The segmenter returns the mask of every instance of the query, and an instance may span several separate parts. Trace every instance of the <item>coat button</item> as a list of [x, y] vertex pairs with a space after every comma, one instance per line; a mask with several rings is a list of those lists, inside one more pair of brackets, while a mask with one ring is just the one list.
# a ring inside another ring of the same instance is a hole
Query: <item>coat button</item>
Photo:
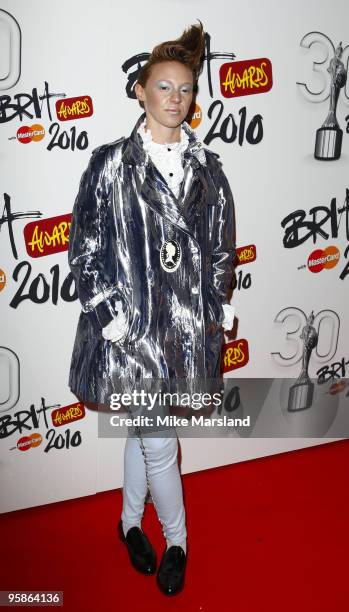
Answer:
[[195, 295], [196, 295], [200, 292], [199, 291], [198, 287], [194, 287], [191, 289], [191, 293]]

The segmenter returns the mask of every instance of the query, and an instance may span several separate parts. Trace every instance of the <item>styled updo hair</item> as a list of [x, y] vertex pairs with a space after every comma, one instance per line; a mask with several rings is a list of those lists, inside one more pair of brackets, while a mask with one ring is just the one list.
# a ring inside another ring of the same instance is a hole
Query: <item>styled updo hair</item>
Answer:
[[194, 90], [197, 88], [197, 81], [203, 65], [205, 46], [205, 40], [202, 22], [198, 20], [200, 25], [193, 25], [186, 29], [178, 39], [161, 43], [154, 47], [147, 62], [141, 68], [138, 75], [137, 81], [144, 88], [150, 75], [152, 66], [165, 61], [177, 61], [187, 66], [193, 72]]

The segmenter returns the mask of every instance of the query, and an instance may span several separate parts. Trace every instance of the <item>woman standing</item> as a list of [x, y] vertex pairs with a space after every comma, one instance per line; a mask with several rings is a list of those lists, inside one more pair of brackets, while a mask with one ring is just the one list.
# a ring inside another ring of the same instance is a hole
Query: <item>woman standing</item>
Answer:
[[[204, 55], [204, 35], [202, 24], [190, 26], [179, 39], [162, 43], [154, 48], [147, 63], [140, 70], [135, 88], [136, 95], [145, 112], [138, 120], [130, 136], [96, 149], [82, 178], [73, 213], [69, 249], [69, 263], [76, 282], [82, 307], [72, 358], [69, 383], [72, 391], [83, 401], [109, 404], [111, 394], [121, 384], [128, 390], [146, 379], [194, 381], [219, 378], [223, 328], [230, 329], [235, 315], [227, 299], [233, 277], [234, 237], [234, 207], [231, 192], [217, 155], [203, 148], [185, 119], [191, 106]], [[126, 440], [124, 467], [123, 508], [119, 529], [120, 536], [127, 546], [132, 564], [141, 572], [152, 575], [156, 569], [155, 553], [141, 526], [148, 486], [167, 542], [157, 575], [160, 590], [169, 596], [183, 589], [186, 560], [186, 530], [181, 481], [177, 461], [178, 440], [172, 427], [165, 432], [141, 433]]]

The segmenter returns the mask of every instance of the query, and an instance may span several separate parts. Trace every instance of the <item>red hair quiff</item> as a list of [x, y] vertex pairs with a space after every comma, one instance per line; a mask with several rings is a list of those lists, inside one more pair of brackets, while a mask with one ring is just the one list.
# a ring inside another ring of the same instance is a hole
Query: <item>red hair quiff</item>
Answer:
[[199, 20], [199, 25], [193, 25], [186, 29], [178, 39], [161, 43], [154, 47], [146, 64], [140, 69], [137, 80], [140, 85], [144, 88], [149, 76], [153, 65], [166, 61], [177, 61], [187, 66], [193, 73], [194, 86], [196, 86], [197, 80], [202, 69], [205, 47], [205, 42], [203, 26]]

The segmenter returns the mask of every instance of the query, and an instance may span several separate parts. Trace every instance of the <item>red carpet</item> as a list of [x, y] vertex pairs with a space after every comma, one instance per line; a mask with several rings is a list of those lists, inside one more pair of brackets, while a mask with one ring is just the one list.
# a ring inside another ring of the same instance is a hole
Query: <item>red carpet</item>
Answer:
[[[1, 515], [0, 535], [2, 566], [0, 580], [1, 590], [64, 590], [64, 607], [55, 609], [78, 612], [84, 610], [139, 612], [173, 610], [205, 612], [345, 612], [349, 607], [348, 555], [349, 551], [348, 513], [349, 509], [349, 441], [339, 442], [255, 460], [184, 476], [183, 480], [186, 504], [189, 547], [186, 589], [180, 594], [170, 599], [158, 591], [154, 576], [147, 577], [137, 573], [129, 564], [126, 548], [116, 537], [116, 527], [121, 510], [121, 491], [112, 491], [89, 497]], [[161, 532], [152, 505], [148, 505], [143, 526], [161, 557], [163, 549]]]

